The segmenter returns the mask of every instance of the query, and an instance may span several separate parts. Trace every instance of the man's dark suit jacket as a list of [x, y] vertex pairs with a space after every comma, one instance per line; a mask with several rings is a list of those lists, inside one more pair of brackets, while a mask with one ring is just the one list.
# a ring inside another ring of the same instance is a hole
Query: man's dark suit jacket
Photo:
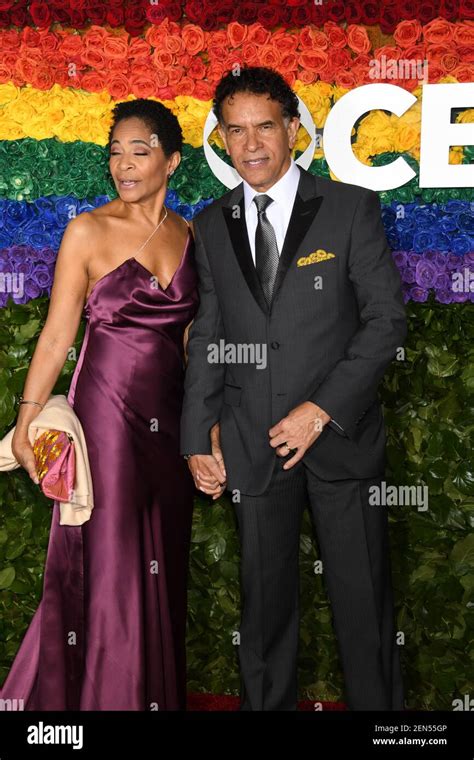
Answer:
[[[376, 477], [384, 473], [385, 461], [385, 429], [377, 388], [385, 370], [406, 338], [406, 319], [399, 275], [386, 239], [377, 192], [315, 176], [300, 168], [299, 185], [278, 268], [271, 307], [267, 307], [250, 250], [246, 225], [242, 183], [201, 212], [195, 221], [196, 259], [199, 278], [200, 307], [189, 332], [185, 393], [181, 423], [181, 454], [211, 454], [209, 430], [219, 420], [221, 441], [227, 475], [227, 488], [251, 495], [260, 495], [269, 484], [277, 455], [269, 443], [269, 429], [301, 402], [313, 401], [333, 418], [305, 454], [303, 461], [321, 480]], [[210, 344], [267, 344], [267, 365], [264, 370], [251, 363], [213, 363], [208, 361]]]

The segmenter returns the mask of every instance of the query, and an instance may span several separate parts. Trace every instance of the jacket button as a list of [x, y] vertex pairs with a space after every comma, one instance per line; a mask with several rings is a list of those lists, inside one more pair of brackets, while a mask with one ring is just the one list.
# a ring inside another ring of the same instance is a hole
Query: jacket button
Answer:
[[279, 342], [275, 341], [274, 340], [271, 344], [271, 348], [277, 350], [280, 346]]

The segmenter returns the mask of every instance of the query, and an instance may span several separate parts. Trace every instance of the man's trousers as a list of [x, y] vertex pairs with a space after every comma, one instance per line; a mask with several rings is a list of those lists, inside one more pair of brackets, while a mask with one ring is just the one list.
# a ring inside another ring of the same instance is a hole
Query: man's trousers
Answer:
[[242, 688], [240, 710], [295, 710], [297, 702], [297, 667], [299, 620], [299, 547], [301, 522], [304, 509], [309, 505], [317, 535], [323, 567], [323, 577], [330, 601], [345, 684], [345, 700], [350, 710], [404, 710], [404, 699], [398, 647], [396, 643], [389, 549], [387, 506], [369, 505], [369, 487], [380, 484], [382, 479], [325, 481], [318, 479], [301, 461], [288, 471], [281, 468], [286, 459], [277, 456], [273, 476], [267, 491], [259, 496], [240, 495], [240, 502], [234, 504], [238, 521], [241, 549], [241, 582], [242, 610], [239, 653]]

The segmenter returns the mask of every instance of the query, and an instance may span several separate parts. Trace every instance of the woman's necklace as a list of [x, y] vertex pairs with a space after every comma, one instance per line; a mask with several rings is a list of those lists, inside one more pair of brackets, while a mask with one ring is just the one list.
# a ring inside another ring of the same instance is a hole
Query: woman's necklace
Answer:
[[161, 225], [166, 219], [168, 214], [167, 209], [168, 208], [164, 207], [165, 211], [165, 214], [163, 218], [156, 226], [150, 235], [140, 248], [138, 250], [135, 255], [136, 255], [144, 248], [151, 238], [159, 228]]

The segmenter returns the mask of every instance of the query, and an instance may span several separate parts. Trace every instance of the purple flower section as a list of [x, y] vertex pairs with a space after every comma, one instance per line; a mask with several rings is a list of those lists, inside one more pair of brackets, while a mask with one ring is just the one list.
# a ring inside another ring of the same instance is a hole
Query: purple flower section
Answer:
[[416, 253], [412, 251], [393, 251], [392, 256], [401, 274], [403, 294], [405, 302], [411, 301], [426, 302], [431, 292], [437, 302], [446, 304], [460, 302], [474, 302], [474, 252], [469, 252], [462, 255], [432, 251], [424, 253]]
[[[412, 250], [394, 250], [392, 255], [401, 277], [404, 301], [426, 302], [432, 293], [438, 303], [474, 302], [474, 251], [461, 255], [449, 252], [428, 251], [422, 254]], [[0, 249], [0, 307], [5, 307], [10, 298], [16, 303], [25, 303], [32, 299], [50, 295], [53, 282], [56, 256], [56, 251], [50, 246], [38, 249], [28, 245], [15, 245], [8, 248]]]
[[5, 307], [10, 299], [16, 304], [22, 304], [40, 296], [50, 296], [54, 275], [55, 263], [57, 252], [49, 247], [39, 249], [26, 245], [17, 245], [0, 250], [0, 307]]

